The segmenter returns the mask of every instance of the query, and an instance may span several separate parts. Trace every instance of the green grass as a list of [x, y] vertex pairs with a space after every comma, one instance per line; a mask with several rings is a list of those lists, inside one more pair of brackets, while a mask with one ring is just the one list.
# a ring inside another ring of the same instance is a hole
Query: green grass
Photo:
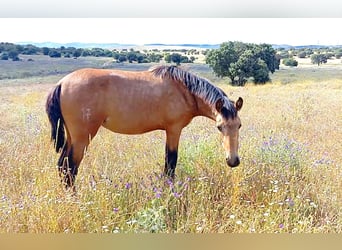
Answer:
[[[96, 232], [100, 233], [151, 232], [193, 232], [197, 233], [220, 232], [300, 233], [305, 232], [342, 232], [341, 192], [342, 134], [342, 83], [341, 70], [332, 70], [324, 65], [310, 70], [306, 68], [289, 69], [285, 68], [273, 75], [273, 83], [262, 86], [249, 85], [239, 88], [223, 85], [224, 80], [218, 81], [220, 85], [233, 100], [242, 95], [245, 102], [240, 115], [242, 122], [240, 138], [241, 165], [231, 170], [226, 164], [219, 134], [212, 121], [205, 118], [196, 118], [182, 133], [179, 151], [179, 161], [176, 171], [177, 177], [175, 183], [169, 183], [159, 175], [163, 172], [165, 134], [161, 131], [134, 136], [118, 135], [101, 128], [91, 144], [79, 171], [76, 196], [65, 192], [60, 183], [55, 165], [58, 158], [49, 139], [49, 124], [44, 110], [45, 98], [55, 76], [38, 76], [41, 84], [32, 84], [38, 77], [10, 80], [3, 80], [0, 89], [0, 198], [0, 232]], [[203, 76], [216, 80], [209, 72], [203, 70]], [[289, 81], [284, 84], [283, 79], [288, 77]], [[320, 70], [317, 76], [312, 70]]]

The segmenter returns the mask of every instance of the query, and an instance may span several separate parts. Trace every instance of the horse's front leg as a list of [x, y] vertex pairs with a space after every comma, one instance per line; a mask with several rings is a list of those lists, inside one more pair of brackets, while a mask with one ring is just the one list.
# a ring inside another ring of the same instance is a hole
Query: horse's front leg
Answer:
[[175, 129], [171, 130], [167, 130], [166, 132], [166, 136], [165, 157], [165, 165], [164, 174], [168, 177], [169, 177], [173, 180], [175, 176], [175, 171], [177, 163], [178, 153], [178, 148], [179, 140], [181, 132], [181, 129]]

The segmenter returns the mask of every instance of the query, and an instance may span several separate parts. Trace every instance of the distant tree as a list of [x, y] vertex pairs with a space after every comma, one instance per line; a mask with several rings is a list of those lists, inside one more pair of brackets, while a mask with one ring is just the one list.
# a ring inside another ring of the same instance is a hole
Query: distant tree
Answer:
[[48, 55], [50, 50], [48, 47], [43, 47], [41, 48], [43, 55]]
[[305, 51], [302, 51], [297, 54], [298, 58], [306, 58], [307, 54]]
[[171, 63], [171, 55], [168, 53], [167, 52], [164, 56], [164, 59], [166, 63]]
[[154, 62], [159, 63], [162, 57], [162, 55], [155, 53], [151, 53], [147, 55], [147, 57], [150, 62]]
[[49, 54], [48, 55], [52, 58], [60, 58], [61, 57], [61, 53], [56, 49], [51, 49], [50, 51], [49, 49]]
[[180, 61], [182, 63], [189, 63], [190, 62], [188, 57], [186, 56], [181, 56]]
[[40, 48], [37, 47], [33, 45], [29, 44], [24, 46], [23, 47], [23, 48], [21, 52], [20, 52], [21, 54], [30, 55], [35, 55], [39, 53], [40, 52]]
[[128, 59], [129, 63], [132, 63], [134, 61], [138, 61], [137, 58], [137, 53], [133, 51], [135, 50], [131, 49], [130, 52], [127, 53], [127, 61]]
[[80, 49], [75, 49], [72, 54], [73, 57], [77, 58], [81, 56], [83, 51], [83, 49], [79, 48]]
[[118, 52], [112, 52], [112, 55], [114, 59], [118, 61], [119, 57], [120, 57], [120, 53]]
[[312, 64], [317, 64], [318, 66], [323, 63], [327, 63], [327, 58], [325, 54], [312, 54], [311, 56], [311, 60]]
[[4, 52], [1, 54], [1, 55], [0, 59], [3, 60], [8, 60], [9, 58], [8, 53]]
[[84, 57], [91, 56], [91, 51], [88, 49], [84, 49], [82, 52], [81, 56]]
[[120, 54], [117, 60], [119, 62], [123, 62], [127, 61], [127, 59], [126, 55], [122, 54]]
[[19, 54], [17, 50], [12, 50], [8, 52], [8, 57], [14, 61], [19, 61], [19, 57], [18, 56]]
[[173, 53], [169, 56], [171, 57], [171, 62], [177, 63], [176, 64], [176, 65], [180, 65], [181, 61], [182, 61], [182, 57], [181, 54], [177, 53]]
[[336, 52], [335, 54], [335, 58], [338, 59], [340, 59], [342, 56], [342, 52]]
[[290, 55], [288, 51], [282, 50], [284, 51], [282, 51], [278, 54], [281, 59], [288, 58], [290, 57]]
[[283, 59], [283, 64], [287, 66], [297, 67], [298, 65], [298, 61], [294, 60], [296, 59], [290, 58], [287, 58]]
[[146, 63], [150, 61], [148, 60], [146, 55], [139, 52], [136, 56], [137, 56], [137, 59], [138, 63]]

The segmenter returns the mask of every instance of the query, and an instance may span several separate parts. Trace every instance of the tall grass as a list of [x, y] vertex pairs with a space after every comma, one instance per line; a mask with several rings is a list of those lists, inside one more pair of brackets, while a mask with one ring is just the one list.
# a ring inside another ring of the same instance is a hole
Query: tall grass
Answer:
[[219, 134], [212, 121], [205, 118], [196, 118], [182, 133], [179, 151], [179, 163], [176, 170], [177, 177], [173, 184], [160, 176], [164, 165], [164, 151], [165, 135], [161, 130], [138, 136], [117, 135], [102, 128], [93, 141], [81, 165], [77, 180], [77, 195], [70, 194], [61, 187], [56, 168], [57, 157], [49, 140], [49, 125], [44, 110], [45, 97], [52, 84], [2, 86], [0, 93], [0, 204], [0, 232], [99, 232], [103, 233], [148, 232], [266, 232], [289, 233], [312, 232], [342, 232], [341, 191], [342, 114], [342, 81], [328, 78], [322, 81], [298, 79], [290, 85], [276, 79], [273, 83], [262, 86], [247, 85], [241, 89], [220, 85], [233, 100], [242, 95], [245, 101], [241, 114], [242, 124], [240, 140], [241, 165], [233, 170], [226, 165]]

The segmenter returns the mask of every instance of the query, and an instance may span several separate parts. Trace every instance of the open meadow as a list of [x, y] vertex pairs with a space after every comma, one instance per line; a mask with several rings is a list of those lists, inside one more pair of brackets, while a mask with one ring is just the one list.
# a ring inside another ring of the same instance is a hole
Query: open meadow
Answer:
[[[235, 233], [245, 232], [270, 233], [342, 233], [342, 63], [320, 65], [300, 65], [296, 68], [282, 67], [271, 76], [273, 82], [257, 86], [250, 83], [243, 87], [233, 87], [213, 75], [206, 65], [195, 64], [183, 66], [200, 76], [207, 78], [224, 89], [231, 99], [236, 100], [240, 95], [245, 101], [241, 111], [240, 150], [241, 164], [232, 170], [226, 164], [220, 136], [213, 121], [201, 117], [195, 118], [189, 126], [184, 129], [180, 140], [179, 155], [175, 183], [166, 182], [161, 176], [164, 165], [164, 150], [165, 136], [163, 130], [140, 135], [125, 135], [115, 134], [102, 128], [92, 142], [82, 163], [76, 180], [77, 195], [68, 194], [61, 186], [56, 167], [58, 157], [50, 140], [50, 127], [45, 111], [45, 101], [48, 92], [65, 73], [79, 67], [116, 67], [103, 59], [56, 59], [45, 62], [41, 57], [33, 61], [7, 62], [7, 66], [1, 65], [0, 79], [0, 232], [62, 233], [83, 232], [116, 233], [137, 232], [183, 232], [206, 233], [216, 232]], [[138, 71], [145, 68], [131, 68]], [[128, 69], [133, 65], [125, 64]]]

